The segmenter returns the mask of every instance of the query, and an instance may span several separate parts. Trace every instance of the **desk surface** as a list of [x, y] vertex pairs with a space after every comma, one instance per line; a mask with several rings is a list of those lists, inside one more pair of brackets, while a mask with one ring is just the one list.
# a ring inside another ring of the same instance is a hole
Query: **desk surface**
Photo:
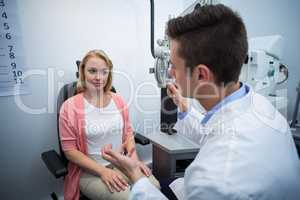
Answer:
[[198, 152], [200, 147], [199, 146], [199, 145], [183, 136], [177, 133], [172, 135], [169, 135], [165, 133], [161, 132], [155, 132], [150, 134], [144, 135], [147, 138], [155, 145], [163, 149], [169, 153], [187, 153]]

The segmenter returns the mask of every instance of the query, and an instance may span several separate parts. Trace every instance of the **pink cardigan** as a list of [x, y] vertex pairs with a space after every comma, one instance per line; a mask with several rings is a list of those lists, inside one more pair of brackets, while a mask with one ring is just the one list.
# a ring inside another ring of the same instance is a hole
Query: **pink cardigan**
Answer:
[[[84, 101], [83, 94], [84, 93], [80, 93], [66, 100], [63, 104], [60, 110], [59, 124], [60, 136], [61, 144], [63, 151], [74, 150], [74, 149], [78, 150], [87, 155], [87, 147], [85, 131]], [[68, 164], [68, 173], [65, 178], [64, 183], [64, 200], [78, 200], [80, 193], [79, 183], [81, 171], [80, 167], [70, 162]], [[133, 134], [131, 124], [129, 118], [128, 109], [126, 104], [120, 95], [114, 94], [116, 93], [111, 93], [113, 100], [120, 111], [122, 115], [124, 122], [122, 138], [123, 143], [127, 138]]]

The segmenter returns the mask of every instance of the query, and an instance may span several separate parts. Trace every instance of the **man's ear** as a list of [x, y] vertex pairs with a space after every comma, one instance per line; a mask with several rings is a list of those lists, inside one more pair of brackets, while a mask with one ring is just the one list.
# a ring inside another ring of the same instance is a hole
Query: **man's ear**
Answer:
[[208, 82], [212, 80], [213, 80], [213, 76], [211, 71], [206, 65], [200, 64], [196, 66], [194, 70], [195, 70], [194, 73], [196, 73], [197, 79], [202, 81]]

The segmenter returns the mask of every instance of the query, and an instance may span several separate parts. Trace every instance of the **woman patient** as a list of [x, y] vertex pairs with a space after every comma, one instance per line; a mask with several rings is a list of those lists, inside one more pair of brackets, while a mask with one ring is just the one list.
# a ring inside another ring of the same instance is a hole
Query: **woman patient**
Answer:
[[[121, 96], [111, 92], [112, 82], [112, 63], [108, 56], [101, 50], [92, 50], [86, 54], [81, 63], [79, 69], [79, 79], [77, 85], [77, 90], [78, 94], [70, 98], [63, 103], [60, 111], [59, 124], [61, 144], [66, 157], [70, 161], [68, 165], [68, 173], [65, 178], [64, 193], [65, 200], [72, 200], [79, 199], [80, 190], [86, 196], [92, 200], [101, 199], [121, 199], [128, 199], [130, 191], [129, 187], [130, 183], [128, 178], [124, 174], [102, 158], [101, 153], [101, 148], [108, 144], [112, 144], [113, 148], [121, 146], [120, 151], [129, 152], [131, 157], [137, 160], [139, 159], [135, 150], [135, 142], [126, 104]], [[156, 187], [160, 187], [158, 181], [154, 178], [149, 169], [143, 162], [139, 161], [140, 169], [150, 180]]]

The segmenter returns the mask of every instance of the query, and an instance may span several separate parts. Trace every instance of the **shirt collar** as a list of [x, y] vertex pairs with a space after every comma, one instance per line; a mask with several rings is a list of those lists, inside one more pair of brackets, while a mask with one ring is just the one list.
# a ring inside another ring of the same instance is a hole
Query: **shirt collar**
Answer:
[[218, 103], [211, 109], [207, 112], [201, 122], [202, 124], [206, 124], [208, 121], [213, 115], [215, 113], [219, 110], [224, 106], [229, 103], [234, 101], [243, 97], [248, 93], [250, 89], [249, 86], [246, 85], [242, 83], [239, 84], [241, 84], [240, 88], [231, 94], [226, 97]]

